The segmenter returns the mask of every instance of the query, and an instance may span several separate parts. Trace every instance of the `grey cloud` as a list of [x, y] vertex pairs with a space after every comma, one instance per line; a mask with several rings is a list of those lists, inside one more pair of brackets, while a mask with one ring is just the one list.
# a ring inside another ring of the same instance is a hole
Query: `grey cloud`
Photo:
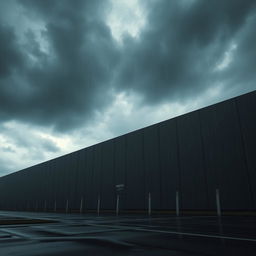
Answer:
[[[45, 30], [41, 31], [41, 35], [49, 45], [49, 53], [43, 52], [37, 39], [32, 30], [26, 32], [26, 45], [17, 45], [18, 40], [11, 32], [11, 27], [5, 34], [1, 32], [1, 40], [4, 47], [9, 47], [10, 51], [5, 51], [4, 59], [6, 68], [1, 71], [6, 73], [9, 67], [17, 66], [15, 73], [8, 73], [7, 77], [0, 76], [0, 93], [1, 97], [0, 108], [0, 115], [3, 121], [9, 118], [44, 125], [50, 125], [59, 130], [69, 130], [86, 121], [92, 115], [95, 110], [100, 110], [111, 101], [110, 86], [111, 77], [119, 55], [108, 28], [104, 23], [99, 11], [101, 1], [20, 1], [25, 12], [33, 18], [37, 14], [45, 23]], [[16, 60], [14, 54], [23, 58], [21, 64]], [[11, 46], [9, 38], [2, 40], [5, 36], [11, 34]], [[8, 63], [9, 58], [13, 62]]]
[[8, 146], [3, 146], [1, 147], [2, 151], [7, 152], [15, 153], [15, 151], [12, 147]]
[[[231, 44], [232, 40], [243, 41], [242, 37], [246, 36], [242, 33], [245, 29], [248, 18], [255, 12], [255, 1], [244, 1], [240, 0], [232, 1], [210, 1], [198, 0], [189, 5], [184, 4], [186, 1], [173, 1], [163, 0], [154, 2], [149, 7], [148, 24], [144, 31], [142, 32], [138, 41], [134, 41], [127, 36], [124, 44], [125, 48], [123, 59], [117, 83], [125, 86], [127, 90], [136, 91], [142, 94], [148, 104], [158, 103], [161, 101], [170, 101], [172, 100], [181, 101], [199, 94], [214, 86], [218, 83], [224, 81], [222, 76], [213, 71], [216, 65]], [[247, 59], [248, 48], [245, 47], [240, 53], [241, 58]], [[254, 73], [243, 68], [239, 73]], [[239, 60], [235, 59], [238, 66], [240, 65]], [[248, 37], [243, 40], [250, 40]], [[119, 90], [123, 90], [122, 86]]]
[[42, 148], [43, 148], [48, 152], [58, 152], [60, 150], [58, 146], [51, 141], [47, 140], [44, 140], [42, 144], [41, 142], [42, 146]]
[[[57, 152], [60, 150], [58, 146], [51, 140], [30, 132], [25, 126], [17, 124], [17, 126], [7, 127], [1, 127], [1, 133], [4, 134], [5, 140], [6, 140], [8, 144], [13, 145], [18, 148], [23, 148], [27, 150], [31, 150], [32, 151], [42, 153], [39, 151], [46, 152]], [[3, 145], [2, 147], [6, 152], [6, 149], [13, 149], [8, 151], [10, 152], [15, 150], [12, 147]]]
[[[25, 41], [21, 42], [14, 32], [15, 23], [11, 28], [11, 22], [5, 22], [8, 18], [7, 14], [1, 16], [0, 39], [0, 121], [15, 120], [43, 126], [50, 126], [61, 132], [67, 132], [83, 125], [94, 117], [95, 112], [104, 110], [113, 100], [111, 92], [130, 91], [141, 94], [146, 104], [160, 103], [164, 101], [182, 101], [201, 93], [221, 82], [227, 87], [236, 87], [238, 91], [242, 92], [241, 82], [248, 89], [255, 89], [255, 77], [253, 68], [255, 64], [255, 38], [252, 32], [255, 24], [255, 1], [232, 0], [214, 1], [199, 0], [195, 1], [175, 1], [163, 0], [142, 2], [148, 11], [148, 22], [138, 38], [125, 37], [123, 47], [118, 47], [105, 23], [104, 16], [108, 7], [108, 1], [28, 0], [12, 1], [10, 9], [6, 3], [1, 6], [10, 12], [14, 6], [33, 23], [43, 24], [40, 31], [29, 29], [24, 33]], [[228, 68], [220, 72], [214, 72], [215, 67], [234, 40], [238, 46], [232, 62]], [[48, 53], [41, 46], [47, 44]]]
[[[74, 140], [88, 136], [90, 142], [125, 132], [128, 126], [133, 130], [156, 119], [144, 115], [156, 109], [154, 104], [166, 102], [190, 107], [193, 99], [200, 96], [206, 100], [199, 101], [206, 106], [211, 101], [217, 102], [216, 98], [206, 97], [208, 89], [213, 89], [219, 84], [224, 85], [218, 100], [256, 89], [256, 53], [255, 49], [256, 41], [256, 4], [255, 0], [222, 0], [218, 1], [196, 0], [181, 0], [177, 1], [163, 0], [140, 1], [148, 12], [147, 22], [137, 39], [125, 35], [122, 47], [113, 39], [104, 19], [110, 6], [108, 0], [9, 0], [0, 2], [0, 132], [7, 144], [0, 146], [0, 174], [12, 170], [43, 160], [50, 155], [55, 156], [64, 152], [51, 139], [38, 136], [35, 129], [58, 136], [58, 132], [69, 134]], [[113, 92], [123, 92], [137, 113], [125, 116], [122, 109], [114, 109]], [[216, 71], [216, 65], [221, 61], [232, 44], [236, 44], [237, 48], [232, 52], [232, 60], [228, 66], [220, 71]], [[12, 122], [18, 127], [3, 126], [8, 120]]]
[[9, 75], [17, 68], [21, 65], [22, 65], [23, 57], [21, 53], [18, 49], [18, 46], [15, 40], [15, 35], [12, 28], [11, 28], [6, 25], [2, 25], [0, 24], [0, 74], [0, 79], [4, 79]]
[[0, 177], [6, 174], [8, 170], [9, 172], [11, 168], [10, 167], [10, 163], [4, 159], [1, 159], [1, 156], [0, 159]]
[[256, 64], [256, 53], [255, 49], [256, 41], [256, 34], [253, 32], [256, 26], [256, 12], [254, 14], [248, 17], [245, 25], [243, 30], [237, 37], [237, 47], [233, 55], [233, 60], [228, 68], [222, 73], [221, 79], [226, 83], [228, 88], [232, 88], [232, 85], [237, 85], [236, 90], [240, 92], [243, 91], [256, 89], [256, 74], [255, 70]]
[[56, 142], [49, 137], [45, 136], [45, 132], [41, 131], [39, 134], [35, 126], [31, 127], [17, 122], [9, 122], [8, 124], [0, 125], [1, 142], [0, 147], [0, 176], [7, 173], [18, 169], [23, 168], [29, 165], [37, 163], [47, 159], [49, 155], [56, 156], [60, 154], [62, 149], [56, 144]]

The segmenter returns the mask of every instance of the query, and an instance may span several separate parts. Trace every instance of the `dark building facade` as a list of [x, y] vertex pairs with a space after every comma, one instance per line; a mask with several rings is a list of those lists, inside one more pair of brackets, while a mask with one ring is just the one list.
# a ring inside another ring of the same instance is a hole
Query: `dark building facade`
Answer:
[[[63, 156], [25, 169], [0, 178], [0, 210], [10, 210], [85, 211], [108, 210], [116, 211], [117, 199], [121, 210], [147, 210], [149, 206], [153, 210], [176, 210], [178, 201], [180, 212], [191, 211], [216, 211], [216, 188], [219, 193], [219, 200], [222, 211], [255, 211], [256, 207], [256, 91], [250, 93], [159, 123]], [[119, 192], [116, 186], [125, 188]]]

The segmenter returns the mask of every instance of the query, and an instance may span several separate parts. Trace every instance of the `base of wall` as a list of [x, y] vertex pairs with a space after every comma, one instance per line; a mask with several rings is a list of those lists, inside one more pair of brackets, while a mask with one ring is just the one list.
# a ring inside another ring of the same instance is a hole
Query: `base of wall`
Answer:
[[[65, 209], [57, 209], [56, 211], [48, 209], [44, 210], [45, 209], [31, 210], [33, 209], [25, 210], [1, 209], [0, 209], [1, 210], [5, 211], [9, 211], [22, 212], [20, 211], [29, 212], [41, 212], [58, 213], [69, 214], [67, 213], [82, 214], [98, 214], [97, 210], [91, 209], [85, 210], [80, 213], [79, 209], [69, 210], [66, 213]], [[179, 216], [217, 216], [217, 211], [211, 210], [180, 210]], [[254, 210], [223, 210], [221, 213], [222, 216], [256, 216], [256, 211]], [[119, 211], [119, 215], [149, 215], [147, 210], [129, 209], [131, 210], [121, 210]], [[163, 215], [167, 215], [176, 216], [176, 211], [174, 210], [152, 210], [151, 212], [151, 216]], [[116, 211], [115, 210], [107, 209], [100, 209], [100, 210], [99, 214], [103, 214], [116, 215]]]

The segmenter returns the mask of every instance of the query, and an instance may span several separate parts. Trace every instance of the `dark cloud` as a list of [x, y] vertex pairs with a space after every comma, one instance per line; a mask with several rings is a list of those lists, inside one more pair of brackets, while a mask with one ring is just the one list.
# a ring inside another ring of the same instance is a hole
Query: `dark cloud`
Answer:
[[13, 29], [5, 25], [0, 24], [0, 75], [0, 79], [4, 79], [10, 75], [11, 73], [15, 71], [15, 69], [22, 65], [23, 59], [23, 57], [19, 49], [15, 39], [15, 35]]
[[29, 30], [25, 32], [26, 43], [18, 45], [18, 40], [12, 32], [12, 28], [1, 28], [1, 48], [3, 57], [1, 65], [0, 90], [1, 99], [0, 106], [0, 115], [4, 120], [9, 118], [46, 125], [51, 125], [60, 130], [67, 130], [85, 121], [95, 110], [99, 110], [108, 103], [111, 96], [109, 92], [112, 74], [118, 59], [118, 55], [115, 44], [111, 36], [109, 29], [105, 24], [98, 10], [103, 5], [98, 1], [47, 1], [20, 1], [26, 14], [31, 16], [31, 20], [37, 14], [45, 23], [45, 28], [41, 32], [41, 40], [48, 45], [48, 52], [44, 52], [41, 48], [40, 43], [33, 31]]
[[230, 65], [225, 71], [220, 78], [226, 85], [229, 89], [234, 87], [234, 85], [238, 85], [234, 89], [236, 94], [238, 94], [249, 89], [251, 90], [256, 89], [256, 74], [255, 70], [256, 64], [256, 53], [255, 49], [256, 41], [256, 33], [252, 33], [256, 27], [256, 11], [254, 14], [248, 17], [245, 24], [243, 29], [237, 38], [237, 47], [233, 55], [233, 60]]
[[[8, 7], [7, 1], [3, 4], [0, 29], [0, 117], [2, 121], [13, 120], [54, 127], [58, 131], [69, 131], [80, 126], [93, 117], [96, 111], [101, 111], [113, 102], [112, 92], [131, 91], [143, 95], [145, 104], [152, 104], [164, 101], [181, 101], [202, 93], [219, 83], [224, 83], [227, 88], [235, 87], [237, 91], [242, 91], [242, 85], [248, 89], [255, 89], [255, 32], [255, 1], [234, 0], [212, 1], [199, 0], [175, 1], [163, 0], [142, 2], [148, 11], [147, 23], [141, 32], [139, 39], [134, 39], [127, 35], [124, 39], [122, 47], [117, 46], [104, 19], [109, 5], [108, 1], [84, 0], [22, 0], [9, 2], [13, 7]], [[25, 15], [34, 27], [38, 24], [38, 28], [29, 28], [22, 34], [23, 41], [15, 28], [22, 25], [6, 22], [13, 17], [4, 13], [3, 9], [12, 10], [16, 5], [21, 17]], [[231, 64], [223, 71], [216, 71], [216, 66], [233, 43], [237, 44]]]
[[[206, 1], [202, 0], [194, 1], [173, 1], [164, 0], [152, 2], [149, 7], [148, 24], [144, 31], [142, 32], [138, 41], [134, 41], [127, 36], [125, 43], [125, 47], [121, 69], [118, 80], [118, 84], [125, 86], [127, 90], [136, 91], [141, 93], [148, 104], [158, 103], [163, 100], [168, 101], [173, 100], [180, 101], [199, 94], [214, 86], [218, 83], [225, 81], [232, 74], [225, 72], [221, 75], [215, 71], [215, 67], [232, 43], [243, 44], [246, 42], [249, 46], [238, 46], [239, 54], [239, 58], [234, 58], [235, 64], [239, 70], [241, 81], [250, 75], [254, 74], [253, 69], [256, 58], [252, 48], [255, 41], [244, 34], [249, 18], [255, 15], [255, 1], [244, 1], [240, 0], [230, 1], [226, 0], [222, 1]], [[254, 37], [253, 26], [251, 26], [249, 31], [251, 37]], [[240, 66], [240, 57], [244, 63]], [[123, 90], [122, 86], [119, 90]]]
[[[81, 147], [125, 132], [168, 117], [170, 113], [174, 116], [177, 112], [187, 111], [252, 90], [256, 90], [256, 47], [256, 0], [222, 0], [218, 1], [196, 0], [154, 0], [140, 1], [147, 13], [146, 24], [136, 39], [128, 34], [123, 35], [123, 43], [119, 44], [112, 36], [110, 29], [106, 24], [106, 16], [112, 5], [109, 0], [9, 0], [0, 2], [0, 175], [31, 165], [73, 150], [77, 144]], [[220, 87], [220, 95], [209, 96], [208, 91], [215, 91]], [[156, 104], [167, 103], [167, 109]], [[114, 98], [114, 93], [123, 92]], [[68, 134], [66, 140], [62, 133]]]

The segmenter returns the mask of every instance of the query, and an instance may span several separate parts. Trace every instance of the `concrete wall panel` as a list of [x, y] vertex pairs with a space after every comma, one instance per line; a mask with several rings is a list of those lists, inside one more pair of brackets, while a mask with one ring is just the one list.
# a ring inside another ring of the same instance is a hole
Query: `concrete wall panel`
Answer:
[[115, 208], [116, 196], [115, 189], [115, 185], [114, 154], [114, 142], [115, 141], [111, 140], [104, 143], [102, 143], [102, 158], [101, 179], [101, 208], [114, 210]]
[[215, 107], [206, 108], [200, 111], [199, 116], [200, 114], [201, 129], [204, 153], [206, 176], [207, 191], [204, 192], [208, 194], [208, 206], [209, 210], [216, 210], [216, 189], [219, 189], [219, 171], [222, 167], [221, 163], [222, 157], [219, 143], [217, 139], [217, 132], [216, 123], [215, 118], [216, 120], [216, 114]]
[[254, 92], [238, 98], [237, 97], [236, 101], [240, 124], [242, 136], [242, 141], [245, 155], [245, 159], [248, 173], [249, 181], [249, 187], [252, 195], [253, 203], [253, 208], [256, 209], [256, 159], [255, 155], [256, 135], [256, 116], [255, 112], [256, 108], [256, 92]]
[[78, 160], [77, 167], [77, 200], [79, 209], [80, 209], [81, 199], [82, 201], [82, 211], [86, 210], [85, 209], [85, 193], [86, 175], [86, 171], [85, 154], [85, 150], [80, 150], [79, 152], [78, 150], [77, 162]]
[[114, 160], [115, 180], [115, 185], [119, 185], [123, 184], [124, 186], [124, 190], [120, 192], [116, 191], [116, 197], [118, 193], [119, 195], [119, 200], [120, 210], [124, 209], [126, 204], [127, 182], [126, 184], [126, 136], [122, 136], [115, 139], [114, 140]]
[[229, 101], [220, 103], [215, 106], [216, 116], [215, 120], [216, 124], [216, 140], [218, 144], [218, 151], [214, 152], [219, 155], [218, 157], [219, 164], [218, 173], [218, 180], [221, 197], [221, 201], [223, 209], [232, 210], [237, 208], [242, 209], [247, 209], [252, 207], [252, 200], [248, 185], [248, 178], [242, 143], [242, 138], [236, 106], [234, 100]]
[[144, 159], [143, 144], [143, 130], [142, 130], [127, 134], [126, 157], [127, 176], [126, 181], [126, 208], [131, 209], [146, 209], [145, 181]]
[[78, 152], [73, 152], [75, 153], [70, 154], [70, 160], [69, 171], [68, 175], [70, 180], [69, 179], [70, 187], [70, 194], [69, 198], [70, 198], [69, 206], [71, 210], [78, 210], [79, 206], [79, 200], [77, 194], [78, 178], [77, 180], [78, 170]]
[[182, 209], [207, 209], [207, 193], [204, 192], [207, 191], [206, 179], [206, 175], [204, 165], [204, 160], [201, 134], [200, 121], [198, 112], [193, 112], [186, 115], [177, 118], [177, 125], [179, 148], [180, 181], [181, 189], [181, 205]]
[[176, 195], [176, 191], [180, 191], [179, 182], [179, 172], [178, 153], [178, 149], [176, 131], [176, 119], [173, 119], [159, 124], [159, 148], [160, 162], [160, 166], [159, 170], [161, 174], [161, 183], [162, 187], [161, 191], [162, 207], [164, 209], [170, 210], [175, 210]]
[[147, 201], [150, 193], [151, 201], [151, 205], [152, 209], [161, 209], [161, 171], [159, 161], [160, 157], [159, 152], [159, 128], [156, 124], [144, 130], [144, 135], [143, 140], [144, 138], [144, 157], [145, 165], [144, 163], [145, 169], [145, 190]]
[[96, 210], [98, 205], [98, 203], [99, 197], [101, 201], [101, 197], [102, 196], [101, 189], [101, 178], [102, 160], [102, 145], [100, 144], [98, 144], [93, 147], [93, 166], [92, 185], [92, 199], [93, 197], [92, 203], [93, 209]]
[[95, 200], [96, 202], [96, 197], [93, 193], [93, 162], [94, 158], [93, 151], [93, 147], [88, 147], [90, 148], [86, 149], [85, 155], [86, 159], [86, 166], [85, 173], [86, 171], [85, 186], [85, 208], [88, 209], [93, 209], [95, 210], [96, 205]]
[[56, 210], [63, 210], [65, 207], [65, 203], [63, 197], [64, 197], [63, 192], [63, 183], [64, 179], [63, 172], [64, 172], [63, 167], [63, 163], [62, 158], [59, 158], [55, 159], [55, 194], [53, 200], [54, 198], [54, 205], [56, 200]]

